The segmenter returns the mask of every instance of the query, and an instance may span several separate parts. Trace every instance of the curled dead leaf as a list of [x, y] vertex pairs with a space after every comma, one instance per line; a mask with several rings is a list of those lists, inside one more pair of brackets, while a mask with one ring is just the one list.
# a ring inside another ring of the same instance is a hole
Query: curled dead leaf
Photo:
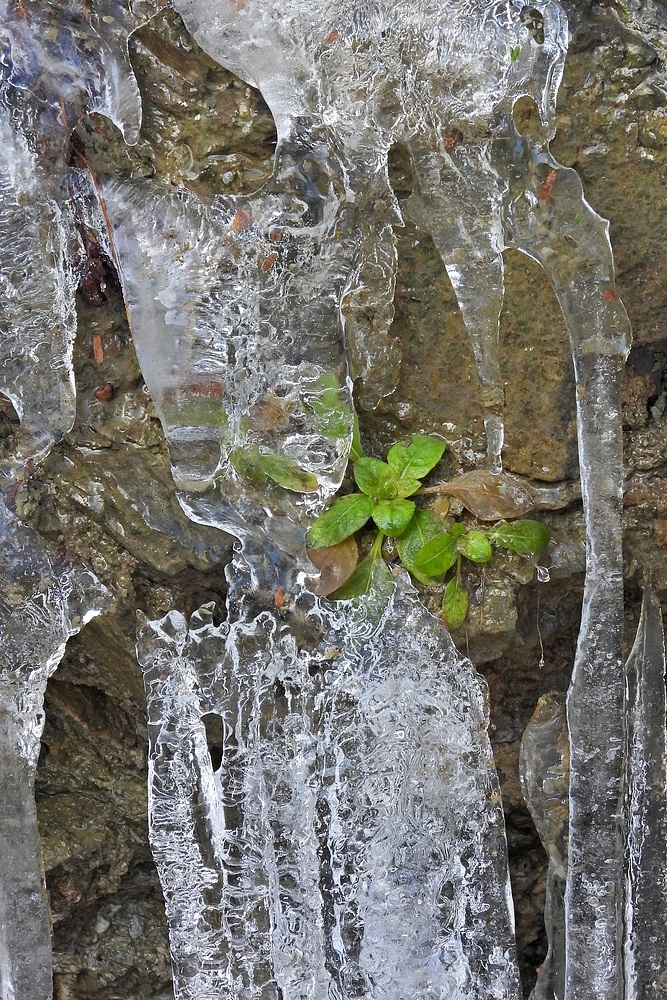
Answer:
[[508, 473], [493, 475], [489, 469], [481, 468], [462, 474], [450, 482], [424, 488], [421, 492], [425, 494], [443, 494], [456, 498], [479, 520], [486, 521], [521, 518], [536, 510], [546, 509], [551, 510], [565, 508], [578, 494], [576, 485], [558, 484], [539, 486]]

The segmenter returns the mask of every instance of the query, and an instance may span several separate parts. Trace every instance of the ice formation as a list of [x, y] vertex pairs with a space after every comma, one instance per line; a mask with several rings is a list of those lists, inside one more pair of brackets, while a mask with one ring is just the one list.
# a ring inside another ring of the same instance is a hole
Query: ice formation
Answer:
[[46, 1000], [52, 992], [50, 919], [41, 866], [34, 796], [34, 782], [44, 721], [43, 701], [48, 678], [56, 669], [64, 653], [67, 640], [104, 607], [104, 589], [91, 574], [60, 565], [46, 552], [38, 536], [20, 523], [0, 498], [0, 573], [3, 583], [0, 599], [0, 858], [0, 997], [4, 1000]]
[[569, 752], [565, 700], [558, 692], [549, 692], [540, 698], [522, 738], [520, 758], [520, 775], [523, 794], [547, 855], [548, 863], [544, 918], [548, 945], [547, 954], [538, 972], [537, 982], [530, 1000], [563, 1000], [565, 993], [565, 889], [567, 866], [567, 843], [569, 828]]
[[0, 0], [0, 349], [0, 392], [10, 400], [21, 423], [12, 454], [0, 459], [0, 473], [6, 481], [22, 475], [45, 456], [50, 448], [74, 424], [75, 394], [72, 354], [76, 328], [74, 294], [85, 263], [68, 184], [69, 135], [84, 113], [96, 111], [111, 117], [129, 142], [136, 141], [141, 121], [141, 99], [127, 53], [127, 36], [141, 21], [139, 11], [114, 2], [102, 2], [93, 13], [77, 4], [24, 3], [20, 0]]
[[[137, 653], [145, 673], [149, 716], [149, 802], [151, 842], [164, 890], [171, 932], [176, 994], [181, 1000], [210, 997], [287, 998], [353, 997], [502, 998], [518, 996], [502, 817], [489, 745], [483, 735], [487, 722], [484, 686], [469, 663], [456, 653], [444, 628], [431, 618], [407, 583], [401, 579], [386, 611], [372, 627], [364, 605], [331, 613], [308, 601], [286, 620], [266, 611], [215, 627], [209, 608], [201, 608], [188, 625], [179, 612], [143, 625]], [[216, 772], [212, 767], [203, 719], [212, 712], [223, 718], [223, 761]], [[310, 651], [296, 636], [322, 636]]]
[[[165, 429], [178, 496], [188, 516], [236, 534], [243, 548], [230, 572], [229, 622], [216, 628], [202, 608], [188, 624], [178, 611], [143, 626], [138, 653], [146, 674], [151, 736], [151, 838], [166, 897], [178, 1000], [218, 996], [284, 998], [425, 996], [509, 1000], [518, 994], [503, 834], [480, 681], [400, 577], [386, 608], [334, 609], [302, 592], [305, 528], [341, 483], [352, 431], [351, 383], [358, 377], [366, 406], [391, 389], [399, 360], [389, 335], [396, 267], [394, 231], [402, 215], [388, 180], [387, 157], [395, 142], [408, 147], [416, 177], [408, 213], [434, 239], [461, 305], [482, 384], [491, 471], [501, 471], [503, 392], [498, 363], [498, 322], [503, 296], [502, 249], [515, 246], [542, 264], [559, 298], [570, 334], [576, 379], [581, 480], [588, 535], [588, 564], [580, 639], [567, 709], [571, 751], [564, 985], [565, 1000], [620, 1000], [625, 974], [645, 990], [647, 967], [636, 959], [649, 919], [637, 902], [646, 858], [665, 831], [642, 838], [643, 805], [629, 793], [631, 858], [625, 956], [620, 946], [624, 879], [622, 822], [623, 735], [620, 378], [630, 331], [616, 292], [607, 227], [584, 200], [576, 172], [560, 167], [548, 152], [567, 41], [566, 18], [555, 2], [387, 0], [174, 1], [190, 32], [213, 58], [262, 91], [276, 119], [278, 142], [273, 177], [256, 195], [200, 201], [194, 194], [148, 181], [96, 178], [85, 194], [82, 175], [69, 173], [63, 143], [83, 111], [105, 112], [135, 141], [142, 111], [127, 53], [127, 35], [150, 10], [110, 1], [96, 5], [6, 2], [2, 5], [0, 98], [3, 173], [0, 185], [2, 388], [22, 422], [13, 455], [2, 466], [8, 486], [71, 425], [74, 409], [71, 351], [73, 342], [76, 228], [67, 192], [76, 192], [80, 213], [115, 254], [140, 363]], [[535, 100], [543, 138], [519, 134], [512, 113], [521, 97]], [[223, 763], [214, 773], [206, 745], [205, 717], [223, 719]], [[6, 983], [13, 944], [1, 953], [4, 1000], [49, 995], [45, 980], [33, 993]], [[38, 676], [55, 667], [69, 627], [60, 596], [57, 640]], [[49, 934], [42, 907], [26, 935], [43, 956]], [[36, 858], [3, 860], [5, 879], [29, 869], [35, 885]], [[30, 566], [32, 548], [12, 517], [11, 536]], [[640, 760], [641, 704], [635, 713], [630, 760]], [[28, 710], [12, 708], [14, 723], [38, 733]], [[46, 607], [43, 586], [19, 598]], [[18, 696], [31, 699], [34, 683], [26, 676]], [[282, 611], [274, 606], [278, 591], [292, 601]], [[539, 812], [539, 775], [535, 772], [533, 810]], [[36, 850], [34, 824], [25, 848]]]
[[634, 645], [626, 664], [626, 722], [625, 813], [627, 857], [624, 940], [626, 1000], [659, 1000], [667, 995], [667, 703], [665, 684], [665, 644], [660, 603], [648, 585], [645, 589], [640, 621]]

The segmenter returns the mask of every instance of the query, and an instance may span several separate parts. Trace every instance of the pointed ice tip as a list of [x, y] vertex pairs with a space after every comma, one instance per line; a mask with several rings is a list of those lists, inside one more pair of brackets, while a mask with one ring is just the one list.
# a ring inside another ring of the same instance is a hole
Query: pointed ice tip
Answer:
[[502, 450], [504, 442], [504, 424], [503, 417], [499, 414], [491, 414], [485, 418], [484, 423], [487, 440], [487, 453], [490, 470], [493, 475], [499, 475], [503, 472], [502, 459]]
[[495, 454], [490, 456], [490, 472], [494, 475], [500, 475], [503, 470], [502, 459], [501, 454]]

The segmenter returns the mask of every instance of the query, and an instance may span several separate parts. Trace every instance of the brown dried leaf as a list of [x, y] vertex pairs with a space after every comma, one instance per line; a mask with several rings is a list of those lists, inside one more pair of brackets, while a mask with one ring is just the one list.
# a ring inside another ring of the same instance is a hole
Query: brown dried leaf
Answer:
[[441, 490], [457, 499], [481, 521], [492, 521], [522, 517], [535, 508], [535, 501], [531, 490], [517, 479], [507, 474], [494, 475], [488, 469], [475, 469], [458, 477], [451, 482], [442, 485]]
[[353, 535], [334, 546], [308, 550], [308, 556], [311, 561], [320, 571], [319, 578], [313, 577], [308, 579], [308, 584], [312, 592], [319, 596], [326, 596], [338, 589], [349, 579], [357, 565], [358, 559], [358, 546]]

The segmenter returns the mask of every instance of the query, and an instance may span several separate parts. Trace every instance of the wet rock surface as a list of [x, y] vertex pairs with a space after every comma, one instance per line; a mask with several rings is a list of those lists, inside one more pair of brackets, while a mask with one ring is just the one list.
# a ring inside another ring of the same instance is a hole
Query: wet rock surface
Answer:
[[[80, 289], [76, 349], [77, 413], [75, 427], [13, 499], [19, 514], [53, 546], [91, 566], [111, 591], [112, 608], [69, 643], [65, 657], [47, 690], [47, 720], [37, 778], [37, 805], [54, 927], [56, 996], [62, 999], [168, 998], [171, 987], [164, 909], [147, 839], [144, 693], [134, 651], [137, 609], [156, 617], [175, 607], [188, 614], [207, 600], [222, 608], [230, 542], [221, 532], [188, 521], [175, 499], [162, 430], [139, 371], [113, 266], [101, 254], [104, 287]], [[560, 97], [554, 156], [580, 173], [588, 201], [610, 221], [620, 290], [634, 326], [624, 392], [626, 561], [628, 635], [638, 619], [639, 583], [649, 571], [664, 598], [667, 563], [667, 281], [664, 191], [667, 156], [667, 113], [658, 14], [614, 4], [567, 4], [572, 40]], [[495, 557], [483, 577], [468, 580], [474, 609], [456, 641], [478, 663], [489, 684], [493, 742], [506, 811], [520, 954], [526, 996], [547, 948], [541, 914], [546, 882], [546, 857], [520, 791], [519, 741], [541, 694], [567, 690], [578, 630], [585, 538], [576, 490], [567, 508], [539, 514], [553, 531], [551, 583], [538, 584], [517, 559]], [[145, 105], [140, 143], [129, 150], [107, 120], [93, 116], [77, 126], [77, 141], [91, 166], [116, 176], [156, 176], [168, 183], [186, 183], [203, 197], [214, 191], [245, 192], [257, 189], [270, 173], [275, 131], [263, 99], [201, 53], [176, 16], [164, 11], [133, 36], [130, 50]], [[398, 234], [399, 269], [393, 334], [403, 351], [399, 385], [375, 410], [361, 412], [361, 432], [370, 453], [381, 457], [395, 440], [417, 432], [443, 434], [450, 445], [438, 473], [447, 478], [474, 467], [484, 451], [481, 401], [473, 360], [451, 286], [430, 238], [408, 223]], [[576, 483], [577, 475], [574, 384], [564, 322], [545, 276], [530, 260], [508, 252], [506, 301], [501, 325], [502, 367], [507, 394], [505, 467], [540, 484]], [[411, 192], [410, 168], [402, 149], [394, 150], [392, 182], [400, 202]], [[0, 406], [0, 446], [15, 426], [10, 406]]]

